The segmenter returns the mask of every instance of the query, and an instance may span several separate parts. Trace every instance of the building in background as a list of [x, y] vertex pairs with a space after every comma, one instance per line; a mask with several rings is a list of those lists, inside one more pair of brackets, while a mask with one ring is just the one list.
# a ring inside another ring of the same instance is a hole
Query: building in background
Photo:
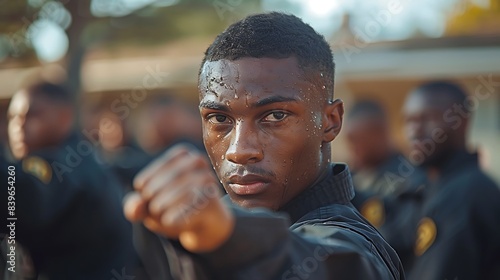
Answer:
[[[182, 1], [87, 0], [83, 1], [7, 1], [0, 13], [0, 108], [4, 113], [10, 97], [27, 77], [41, 75], [52, 81], [67, 75], [75, 92], [81, 92], [82, 99], [103, 104], [122, 119], [134, 118], [136, 108], [154, 91], [165, 89], [190, 102], [197, 103], [197, 74], [203, 53], [215, 35], [233, 21], [255, 12], [277, 9], [291, 12], [303, 18], [325, 34], [335, 51], [336, 63], [336, 96], [344, 100], [348, 109], [353, 100], [366, 98], [378, 100], [387, 110], [397, 145], [405, 151], [402, 127], [401, 106], [409, 90], [424, 81], [435, 79], [450, 79], [464, 85], [471, 95], [468, 106], [474, 111], [473, 125], [470, 130], [470, 147], [480, 152], [483, 166], [500, 183], [500, 173], [492, 171], [500, 164], [500, 78], [500, 0], [408, 1], [399, 0], [355, 1], [228, 1]], [[334, 143], [334, 158], [338, 161], [349, 161], [343, 134]], [[46, 49], [59, 50], [59, 57]], [[4, 121], [5, 116], [0, 116], [0, 130]], [[58, 48], [50, 47], [53, 42]]]

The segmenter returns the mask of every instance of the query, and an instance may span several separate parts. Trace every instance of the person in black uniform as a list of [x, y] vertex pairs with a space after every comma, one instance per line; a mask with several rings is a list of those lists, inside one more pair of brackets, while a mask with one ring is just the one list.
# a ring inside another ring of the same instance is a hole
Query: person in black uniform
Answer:
[[403, 156], [398, 152], [390, 135], [390, 127], [384, 110], [377, 102], [369, 100], [363, 100], [355, 103], [347, 115], [345, 121], [347, 138], [352, 157], [353, 182], [356, 190], [361, 191], [369, 192], [383, 196], [391, 194], [398, 191], [401, 186], [401, 180], [397, 180], [398, 172], [398, 168], [405, 160]]
[[[173, 96], [161, 92], [152, 95], [141, 104], [138, 115], [137, 130], [133, 138], [126, 122], [132, 119], [124, 120], [117, 114], [104, 110], [100, 110], [99, 116], [95, 122], [95, 128], [86, 130], [94, 132], [85, 134], [98, 136], [99, 142], [95, 141], [97, 149], [95, 155], [97, 162], [109, 169], [117, 176], [125, 187], [126, 192], [131, 191], [133, 179], [139, 171], [170, 147], [178, 143], [189, 143], [200, 149], [200, 152], [205, 152], [203, 147], [201, 131], [201, 122], [198, 111], [197, 106], [191, 106], [185, 102]], [[133, 224], [134, 245], [141, 259], [146, 272], [151, 279], [165, 279], [169, 273], [169, 268], [164, 265], [168, 261], [158, 236], [150, 231], [141, 224]], [[136, 143], [135, 139], [147, 152], [143, 151]]]
[[[7, 182], [7, 165], [13, 165], [15, 169], [15, 213], [7, 212], [7, 207], [3, 207], [0, 212], [2, 221], [13, 215], [17, 218], [15, 222], [15, 240], [29, 251], [38, 279], [109, 279], [125, 273], [133, 273], [137, 264], [137, 256], [133, 248], [131, 225], [125, 218], [121, 209], [122, 191], [118, 181], [96, 163], [91, 155], [93, 147], [72, 131], [74, 108], [69, 94], [60, 86], [44, 82], [39, 82], [19, 91], [13, 96], [8, 112], [9, 142], [13, 156], [22, 161], [10, 164], [4, 159], [0, 159], [2, 182]], [[1, 192], [2, 201], [6, 201], [7, 189]], [[0, 231], [4, 232], [7, 228], [3, 227]]]
[[140, 107], [134, 131], [129, 130], [130, 119], [123, 119], [117, 114], [107, 110], [99, 110], [95, 123], [95, 127], [87, 130], [87, 136], [97, 148], [95, 155], [97, 162], [111, 169], [126, 187], [127, 193], [131, 188], [133, 179], [139, 171], [170, 147], [178, 143], [189, 143], [204, 151], [201, 132], [201, 121], [196, 106], [192, 106], [172, 96], [159, 93], [149, 97]]
[[[331, 50], [325, 39], [297, 17], [278, 13], [269, 13], [250, 16], [232, 25], [217, 37], [205, 54], [199, 76], [199, 94], [205, 146], [211, 161], [211, 166], [199, 152], [186, 146], [173, 147], [136, 177], [134, 185], [137, 192], [127, 198], [124, 210], [130, 220], [143, 222], [148, 228], [165, 236], [164, 247], [169, 255], [169, 264], [179, 279], [405, 279], [400, 262], [393, 250], [351, 204], [354, 193], [348, 166], [331, 162], [330, 142], [339, 134], [342, 125], [343, 101], [333, 99], [334, 65]], [[219, 180], [229, 195], [227, 200], [219, 200]], [[217, 174], [217, 179], [212, 172], [212, 166]]]
[[152, 157], [142, 150], [135, 142], [128, 128], [126, 121], [122, 119], [116, 114], [109, 111], [105, 111], [100, 114], [98, 127], [99, 135], [99, 140], [96, 144], [95, 156], [98, 163], [110, 169], [119, 178], [127, 193], [132, 190], [132, 182], [135, 175], [151, 161]]
[[404, 107], [405, 129], [411, 147], [409, 158], [425, 172], [426, 176], [420, 180], [415, 180], [415, 185], [399, 195], [392, 203], [387, 203], [393, 214], [381, 228], [381, 232], [400, 254], [409, 279], [500, 279], [500, 200], [500, 189], [479, 167], [477, 155], [466, 151], [466, 136], [472, 112], [468, 109], [467, 96], [464, 90], [456, 84], [444, 81], [433, 81], [420, 86], [411, 92]]

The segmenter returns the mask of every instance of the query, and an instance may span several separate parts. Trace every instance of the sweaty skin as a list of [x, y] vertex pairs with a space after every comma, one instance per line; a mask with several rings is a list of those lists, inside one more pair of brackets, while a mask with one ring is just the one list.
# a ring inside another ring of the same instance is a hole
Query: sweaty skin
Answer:
[[284, 59], [258, 58], [244, 58], [234, 61], [222, 60], [205, 63], [200, 76], [200, 110], [203, 124], [204, 142], [212, 163], [220, 180], [233, 202], [245, 208], [262, 207], [277, 210], [306, 188], [322, 177], [330, 158], [323, 148], [331, 139], [323, 134], [324, 128], [329, 126], [329, 119], [323, 115], [325, 107], [329, 106], [326, 95], [306, 78], [294, 57]]
[[210, 165], [202, 155], [182, 146], [176, 146], [141, 172], [133, 183], [137, 192], [129, 196], [124, 207], [126, 215], [132, 221], [142, 221], [150, 229], [171, 238], [178, 238], [184, 247], [193, 252], [206, 252], [216, 249], [230, 237], [235, 223], [233, 214], [219, 198], [217, 187], [220, 180], [234, 203], [246, 208], [261, 207], [277, 210], [307, 188], [326, 175], [330, 159], [330, 143], [339, 133], [342, 125], [343, 103], [339, 100], [329, 101], [324, 88], [312, 74], [305, 75], [299, 67], [295, 57], [283, 59], [259, 58], [242, 58], [235, 61], [222, 60], [204, 63], [200, 77], [200, 109], [202, 120], [204, 143], [219, 180], [214, 176]]

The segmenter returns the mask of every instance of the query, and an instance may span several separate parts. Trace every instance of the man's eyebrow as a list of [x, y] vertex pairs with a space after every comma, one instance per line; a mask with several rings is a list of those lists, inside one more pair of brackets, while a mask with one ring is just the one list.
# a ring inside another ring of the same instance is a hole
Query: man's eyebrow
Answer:
[[[274, 96], [272, 96], [264, 98], [250, 105], [254, 108], [261, 107], [262, 107], [270, 104], [282, 102], [297, 102], [300, 100], [292, 97], [288, 97], [277, 95]], [[231, 109], [226, 105], [225, 104], [210, 100], [206, 100], [208, 101], [204, 101], [200, 102], [199, 107], [202, 108], [215, 110], [227, 112]]]
[[260, 107], [268, 105], [273, 103], [284, 102], [297, 102], [300, 100], [299, 99], [291, 97], [288, 97], [277, 95], [273, 96], [272, 96], [264, 98], [260, 100], [253, 104], [252, 103], [252, 107]]
[[208, 101], [201, 101], [199, 105], [200, 108], [210, 109], [215, 110], [227, 112], [230, 111], [228, 106], [227, 106], [224, 104], [216, 102], [211, 100], [206, 100]]

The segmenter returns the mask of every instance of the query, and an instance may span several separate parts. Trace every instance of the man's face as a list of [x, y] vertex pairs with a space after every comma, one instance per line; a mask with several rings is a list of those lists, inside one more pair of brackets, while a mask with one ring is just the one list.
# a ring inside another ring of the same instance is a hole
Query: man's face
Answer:
[[179, 111], [180, 111], [175, 105], [155, 104], [150, 104], [145, 108], [140, 117], [141, 119], [141, 123], [139, 127], [139, 132], [137, 136], [138, 141], [144, 149], [151, 153], [156, 153], [163, 150], [170, 145], [181, 136], [181, 131], [179, 131], [179, 125], [185, 121]]
[[245, 208], [262, 207], [277, 210], [314, 182], [327, 165], [328, 159], [323, 158], [322, 145], [326, 145], [323, 129], [324, 123], [324, 109], [327, 105], [326, 95], [322, 91], [322, 86], [316, 86], [306, 80], [294, 57], [284, 59], [258, 58], [244, 58], [234, 61], [222, 60], [205, 63], [200, 76], [200, 109], [203, 127], [204, 143], [217, 175], [233, 202]]
[[389, 141], [387, 134], [387, 129], [383, 121], [372, 116], [361, 116], [357, 118], [349, 120], [346, 125], [346, 130], [349, 148], [351, 149], [353, 163], [356, 168], [361, 168], [372, 167], [373, 165], [380, 164], [380, 161], [387, 157], [387, 151], [382, 148], [388, 145], [385, 141]]
[[8, 111], [8, 129], [9, 143], [13, 156], [19, 159], [24, 157], [30, 152], [40, 149], [46, 146], [54, 135], [54, 129], [60, 121], [59, 116], [57, 112], [50, 102], [44, 98], [23, 90], [15, 94], [12, 98]]
[[406, 101], [404, 108], [405, 126], [405, 133], [410, 145], [410, 152], [409, 157], [414, 164], [426, 166], [431, 165], [439, 161], [453, 149], [450, 139], [457, 137], [457, 132], [452, 129], [450, 123], [445, 122], [444, 113], [446, 109], [452, 105], [446, 106], [448, 102], [440, 97], [431, 97], [430, 95], [417, 92], [413, 92]]

